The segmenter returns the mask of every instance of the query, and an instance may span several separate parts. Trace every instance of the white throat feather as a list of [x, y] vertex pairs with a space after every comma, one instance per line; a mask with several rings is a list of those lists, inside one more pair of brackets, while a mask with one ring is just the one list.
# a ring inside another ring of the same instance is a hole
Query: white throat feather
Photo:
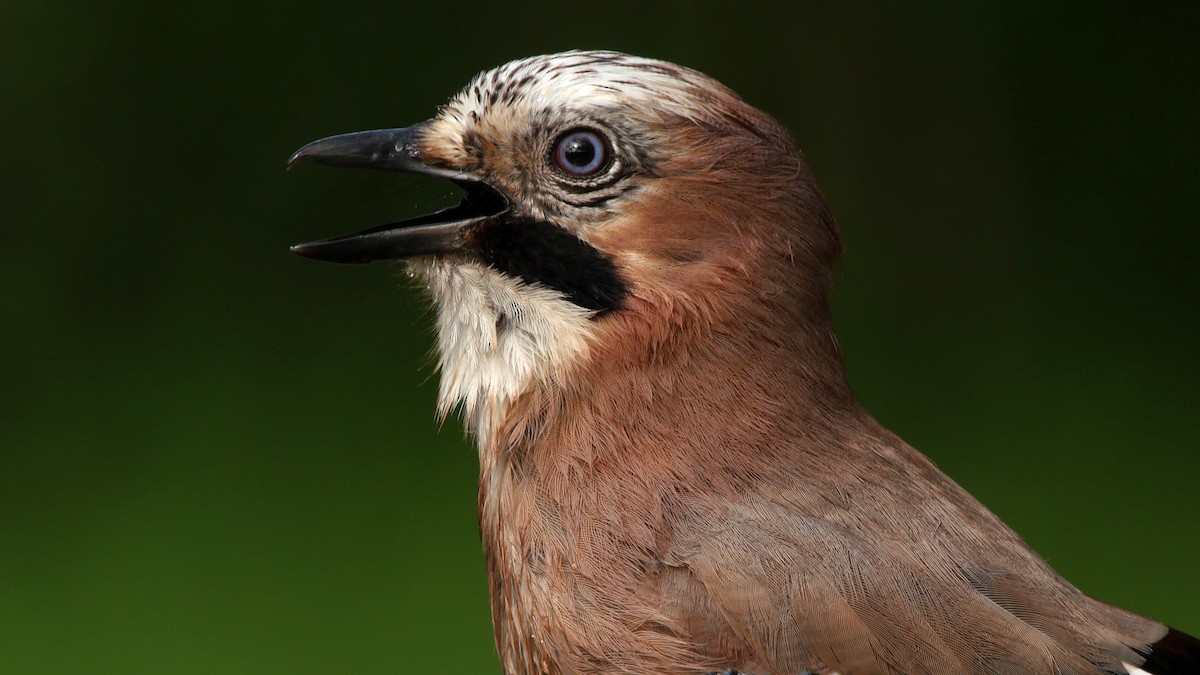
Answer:
[[437, 413], [443, 418], [456, 407], [461, 407], [466, 429], [475, 436], [481, 451], [486, 448], [497, 425], [501, 422], [514, 399], [535, 385], [561, 378], [587, 355], [593, 330], [592, 311], [570, 302], [558, 291], [509, 277], [482, 263], [460, 260], [426, 258], [411, 262], [412, 271], [424, 281], [435, 303], [438, 363], [441, 372]]

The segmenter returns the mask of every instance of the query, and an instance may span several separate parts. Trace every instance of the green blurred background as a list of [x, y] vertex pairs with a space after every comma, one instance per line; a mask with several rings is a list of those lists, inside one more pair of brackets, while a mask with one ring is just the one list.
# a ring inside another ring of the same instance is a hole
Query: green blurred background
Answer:
[[377, 173], [282, 167], [291, 150], [322, 135], [424, 120], [475, 72], [521, 56], [578, 47], [611, 48], [672, 60], [709, 72], [785, 122], [807, 153], [840, 221], [848, 245], [834, 302], [852, 383], [869, 408], [1007, 520], [1068, 578], [1092, 594], [1200, 634], [1200, 522], [1199, 163], [1200, 20], [1196, 3], [909, 2], [879, 5], [685, 2], [527, 3], [95, 3], [11, 0], [0, 6], [0, 117], [4, 326], [0, 336], [0, 673], [497, 673], [475, 512], [476, 460], [457, 423], [436, 424], [428, 309], [397, 267], [321, 265], [289, 255], [286, 245], [394, 220], [453, 200], [443, 187]]

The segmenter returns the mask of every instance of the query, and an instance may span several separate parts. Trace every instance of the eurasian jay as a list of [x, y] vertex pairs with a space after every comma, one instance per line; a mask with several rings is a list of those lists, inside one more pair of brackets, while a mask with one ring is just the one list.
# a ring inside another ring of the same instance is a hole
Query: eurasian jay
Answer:
[[426, 216], [292, 248], [301, 255], [344, 264], [404, 259], [435, 303], [441, 415], [459, 406], [480, 457], [479, 513], [500, 659], [508, 675], [608, 673], [757, 675], [917, 673], [1200, 673], [1200, 641], [1152, 620], [1089, 598], [1053, 571], [1020, 537], [925, 458], [862, 410], [846, 380], [828, 303], [834, 261], [842, 250], [837, 225], [802, 156], [782, 126], [709, 77], [678, 65], [616, 53], [589, 51], [526, 58], [480, 74], [432, 119], [406, 128], [345, 134], [307, 144], [291, 160], [442, 176], [466, 191], [462, 203]]

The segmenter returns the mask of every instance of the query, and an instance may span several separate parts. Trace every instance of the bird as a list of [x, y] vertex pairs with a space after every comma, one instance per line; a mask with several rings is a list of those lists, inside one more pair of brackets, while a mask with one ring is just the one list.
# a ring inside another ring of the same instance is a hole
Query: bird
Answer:
[[707, 75], [672, 63], [610, 51], [571, 51], [521, 59], [480, 73], [430, 119], [405, 127], [335, 135], [305, 145], [288, 160], [436, 176], [463, 189], [461, 203], [427, 215], [291, 248], [298, 255], [338, 263], [404, 261], [435, 307], [439, 416], [458, 412], [479, 453], [479, 516], [499, 659], [506, 675], [619, 673], [762, 675], [1200, 673], [1200, 640], [1156, 621], [1093, 599], [1062, 578], [1008, 526], [921, 454], [866, 413], [848, 385], [828, 299], [842, 245], [839, 229], [807, 163], [786, 128]]

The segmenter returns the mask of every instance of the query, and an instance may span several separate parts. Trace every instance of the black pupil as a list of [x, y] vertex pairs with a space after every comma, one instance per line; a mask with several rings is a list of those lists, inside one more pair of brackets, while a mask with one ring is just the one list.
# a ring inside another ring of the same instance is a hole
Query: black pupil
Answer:
[[567, 162], [576, 167], [583, 168], [588, 166], [596, 156], [597, 149], [594, 141], [585, 136], [578, 135], [568, 139], [564, 155]]

